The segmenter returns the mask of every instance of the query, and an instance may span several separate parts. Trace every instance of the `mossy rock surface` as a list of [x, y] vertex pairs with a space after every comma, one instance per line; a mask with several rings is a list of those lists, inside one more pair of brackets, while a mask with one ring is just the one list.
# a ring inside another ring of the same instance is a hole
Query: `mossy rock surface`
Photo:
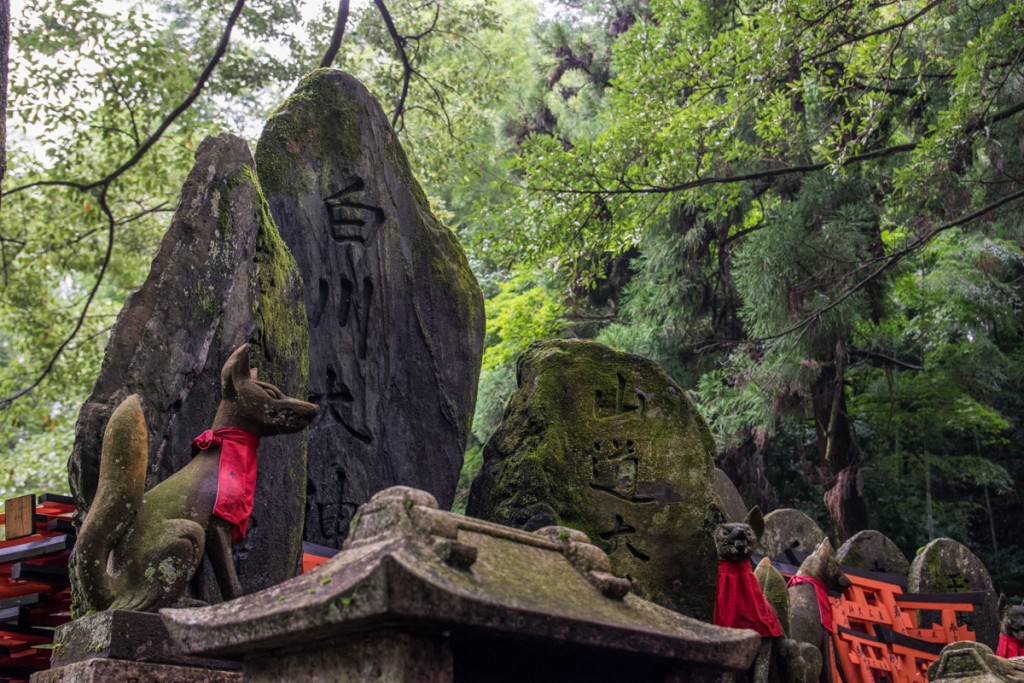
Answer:
[[716, 468], [713, 471], [713, 478], [712, 483], [715, 494], [718, 498], [720, 506], [730, 522], [742, 522], [749, 510], [737, 488], [728, 475], [720, 469]]
[[[258, 368], [259, 377], [275, 384], [288, 395], [304, 398], [308, 393], [308, 335], [298, 267], [279, 236], [254, 173], [254, 162], [247, 144], [237, 136], [225, 135], [206, 139], [196, 150], [196, 163], [183, 186], [177, 209], [143, 286], [127, 300], [113, 328], [99, 376], [79, 415], [74, 448], [68, 464], [71, 487], [82, 514], [88, 510], [96, 492], [102, 432], [114, 408], [133, 392], [141, 396], [148, 433], [147, 490], [180, 469], [191, 459], [191, 439], [210, 427], [220, 399], [220, 370], [233, 350], [249, 341], [252, 366]], [[301, 433], [267, 439], [259, 447], [259, 473], [249, 534], [235, 549], [239, 578], [246, 593], [261, 589], [294, 576], [301, 548], [305, 492], [305, 439]], [[208, 569], [202, 598], [218, 599]]]
[[[962, 544], [950, 538], [939, 538], [928, 543], [917, 555], [912, 562], [908, 574], [908, 591], [919, 593], [949, 593], [984, 592], [988, 594], [981, 604], [976, 604], [972, 613], [959, 613], [957, 618], [970, 626], [976, 635], [977, 641], [994, 649], [998, 643], [999, 633], [998, 597], [987, 569], [978, 557]], [[919, 622], [926, 627], [933, 621], [938, 621], [940, 614], [921, 611], [919, 615]]]
[[906, 578], [911, 564], [896, 544], [880, 532], [873, 530], [864, 530], [856, 534], [845, 542], [836, 553], [837, 560], [840, 564], [869, 571], [896, 574]]
[[765, 530], [755, 551], [773, 558], [783, 558], [786, 550], [791, 549], [804, 553], [812, 553], [821, 541], [825, 538], [825, 534], [814, 520], [801, 511], [790, 508], [782, 508], [768, 513], [764, 518]]
[[474, 409], [483, 346], [484, 318], [482, 294], [455, 234], [435, 218], [380, 103], [355, 78], [339, 71], [320, 69], [307, 76], [267, 123], [256, 150], [257, 169], [273, 216], [302, 273], [310, 331], [310, 400], [321, 404], [320, 414], [309, 430], [309, 492], [305, 539], [315, 543], [339, 547], [357, 507], [379, 490], [401, 484], [430, 491], [446, 509], [452, 504]]
[[712, 538], [713, 527], [726, 520], [712, 491], [714, 443], [707, 425], [688, 396], [654, 362], [639, 356], [618, 352], [594, 342], [562, 340], [535, 344], [518, 360], [518, 388], [511, 398], [502, 422], [484, 449], [484, 467], [472, 487], [466, 514], [529, 530], [555, 524], [581, 529], [610, 555], [613, 573], [630, 578], [638, 594], [661, 605], [705, 620], [711, 619], [716, 588], [717, 560]]

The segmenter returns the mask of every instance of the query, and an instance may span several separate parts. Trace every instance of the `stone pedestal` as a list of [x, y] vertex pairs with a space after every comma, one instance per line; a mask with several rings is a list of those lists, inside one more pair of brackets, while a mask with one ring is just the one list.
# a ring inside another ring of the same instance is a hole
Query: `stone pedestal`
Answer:
[[92, 659], [32, 674], [31, 683], [120, 683], [145, 681], [147, 683], [238, 683], [242, 680], [241, 673], [165, 664], [108, 659]]
[[633, 680], [674, 682], [708, 680], [717, 673], [748, 669], [761, 642], [754, 631], [723, 628], [689, 618], [629, 594], [630, 583], [611, 574], [609, 557], [578, 530], [552, 526], [533, 533], [440, 511], [434, 498], [422, 491], [397, 486], [378, 494], [359, 510], [343, 550], [317, 569], [270, 589], [215, 606], [160, 611], [181, 652], [243, 660], [246, 681], [407, 681], [411, 683], [486, 682], [574, 683]]
[[158, 614], [114, 610], [95, 614], [57, 627], [50, 670], [32, 676], [33, 683], [84, 682], [145, 680], [166, 683], [187, 683], [195, 682], [234, 683], [241, 680], [241, 666], [238, 662], [205, 658], [178, 652]]

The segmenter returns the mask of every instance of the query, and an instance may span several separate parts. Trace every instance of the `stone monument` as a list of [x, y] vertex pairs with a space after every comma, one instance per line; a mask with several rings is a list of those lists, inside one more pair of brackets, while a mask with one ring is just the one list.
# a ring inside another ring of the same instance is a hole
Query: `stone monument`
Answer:
[[[995, 591], [990, 575], [983, 563], [966, 547], [950, 538], [939, 538], [928, 543], [912, 561], [908, 576], [908, 588], [910, 592], [923, 593], [953, 593], [980, 592], [986, 595], [981, 604], [975, 604], [975, 611], [962, 616], [976, 633], [977, 641], [991, 648], [996, 646], [999, 635], [999, 618], [997, 606], [998, 596]], [[935, 613], [921, 611], [918, 619], [930, 619]]]
[[272, 213], [302, 273], [310, 333], [310, 399], [321, 406], [320, 414], [309, 430], [309, 480], [305, 540], [338, 548], [356, 508], [377, 491], [397, 483], [429, 490], [446, 509], [453, 500], [474, 407], [482, 352], [484, 325], [482, 295], [455, 234], [434, 217], [394, 132], [378, 102], [355, 78], [338, 71], [322, 69], [309, 74], [266, 125], [256, 151], [257, 167]]
[[622, 353], [591, 341], [561, 340], [534, 344], [519, 360], [517, 368], [518, 389], [510, 399], [504, 419], [484, 448], [484, 465], [471, 490], [466, 514], [530, 531], [554, 524], [580, 529], [610, 555], [614, 573], [630, 578], [639, 596], [696, 618], [711, 620], [717, 576], [717, 560], [712, 535], [715, 527], [725, 519], [712, 489], [714, 445], [709, 429], [689, 397], [654, 362], [639, 356]]
[[765, 530], [756, 551], [773, 558], [783, 558], [787, 550], [808, 554], [812, 552], [825, 537], [825, 533], [821, 529], [809, 516], [799, 510], [788, 508], [776, 509], [765, 515]]
[[[253, 361], [260, 369], [260, 378], [277, 385], [289, 396], [307, 396], [308, 338], [299, 271], [279, 235], [261, 191], [250, 152], [244, 140], [230, 134], [204, 140], [196, 150], [196, 163], [183, 186], [177, 210], [142, 287], [127, 300], [113, 328], [97, 382], [79, 414], [74, 448], [68, 463], [71, 487], [81, 515], [87, 512], [96, 493], [102, 432], [113, 409], [132, 393], [141, 397], [150, 442], [146, 489], [179, 470], [192, 459], [191, 440], [212, 424], [220, 391], [220, 370], [235, 348], [250, 341]], [[301, 533], [306, 487], [304, 434], [296, 434], [269, 440], [261, 449], [255, 504], [245, 541], [234, 548], [239, 580], [244, 591], [252, 592], [295, 575], [301, 552]], [[201, 597], [208, 600], [218, 597], [208, 571]]]
[[909, 571], [910, 563], [896, 544], [880, 532], [873, 530], [863, 530], [844, 542], [835, 555], [839, 564], [873, 572], [891, 573], [906, 577]]

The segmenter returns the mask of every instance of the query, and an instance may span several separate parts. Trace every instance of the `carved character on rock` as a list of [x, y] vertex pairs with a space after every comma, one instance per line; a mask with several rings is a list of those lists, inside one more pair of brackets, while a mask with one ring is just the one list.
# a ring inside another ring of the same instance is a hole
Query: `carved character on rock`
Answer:
[[256, 477], [255, 451], [261, 437], [299, 432], [316, 416], [317, 405], [284, 396], [275, 386], [256, 380], [249, 366], [248, 345], [242, 345], [231, 356], [222, 371], [222, 399], [211, 428], [194, 439], [194, 457], [185, 467], [150, 490], [144, 492], [147, 457], [147, 433], [140, 397], [130, 396], [113, 412], [104, 434], [97, 493], [79, 533], [72, 565], [78, 612], [124, 609], [150, 611], [175, 604], [183, 595], [205, 552], [209, 559], [222, 594], [229, 600], [243, 594], [232, 560], [231, 545], [245, 535]]

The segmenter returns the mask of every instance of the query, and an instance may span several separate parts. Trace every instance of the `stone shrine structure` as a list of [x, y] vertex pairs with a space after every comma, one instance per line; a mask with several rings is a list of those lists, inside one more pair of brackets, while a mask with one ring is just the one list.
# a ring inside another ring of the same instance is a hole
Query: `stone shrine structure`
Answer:
[[[79, 414], [74, 448], [68, 464], [72, 492], [83, 516], [95, 496], [102, 434], [112, 410], [133, 392], [142, 398], [149, 438], [147, 489], [183, 467], [192, 457], [190, 442], [210, 426], [220, 398], [220, 370], [234, 349], [250, 341], [251, 357], [261, 376], [292, 396], [307, 396], [308, 338], [298, 268], [281, 239], [263, 198], [250, 151], [241, 137], [223, 135], [202, 141], [196, 152], [196, 163], [183, 186], [177, 210], [142, 287], [127, 300], [113, 328], [98, 380]], [[301, 551], [301, 530], [306, 487], [304, 434], [275, 437], [261, 447], [255, 504], [246, 539], [234, 548], [237, 572], [246, 593], [279, 583], [295, 574]], [[207, 567], [202, 598], [216, 599], [218, 592]]]
[[466, 514], [530, 531], [555, 524], [581, 529], [610, 556], [613, 573], [629, 578], [638, 594], [663, 606], [710, 622], [717, 583], [717, 558], [712, 537], [713, 529], [726, 519], [711, 488], [714, 446], [710, 431], [691, 400], [654, 362], [639, 356], [622, 353], [591, 341], [561, 340], [534, 344], [519, 360], [517, 368], [518, 389], [510, 399], [504, 419], [484, 448], [484, 465], [471, 490]]
[[310, 332], [310, 399], [322, 407], [309, 432], [308, 494], [305, 537], [308, 542], [339, 547], [357, 507], [381, 489], [400, 483], [428, 490], [447, 508], [453, 500], [475, 402], [485, 330], [482, 295], [455, 234], [435, 218], [380, 103], [355, 78], [338, 71], [322, 69], [309, 74], [266, 125], [256, 151], [257, 168], [273, 215], [301, 271]]
[[205, 655], [243, 660], [244, 681], [328, 681], [344, 683], [375, 680], [416, 683], [532, 681], [536, 683], [571, 683], [633, 680], [677, 682], [719, 679], [722, 672], [746, 669], [761, 642], [754, 631], [723, 628], [696, 621], [628, 594], [629, 583], [609, 574], [609, 558], [578, 531], [557, 526], [529, 533], [437, 510], [437, 502], [427, 493], [397, 486], [377, 494], [359, 512], [343, 551], [316, 570], [254, 595], [207, 608], [169, 609], [161, 612], [171, 636], [187, 656]]

